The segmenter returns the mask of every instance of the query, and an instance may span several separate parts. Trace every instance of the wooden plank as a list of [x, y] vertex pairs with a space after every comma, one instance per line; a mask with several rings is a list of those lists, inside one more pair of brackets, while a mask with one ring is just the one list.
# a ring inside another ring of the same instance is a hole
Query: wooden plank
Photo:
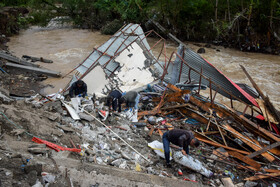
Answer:
[[[231, 126], [227, 124], [223, 126], [227, 129], [230, 133], [231, 132], [233, 136], [239, 139], [255, 150], [258, 151], [262, 149], [262, 148], [256, 145], [249, 141], [248, 142], [248, 138], [245, 137], [240, 133], [231, 127]], [[275, 158], [267, 153], [262, 153], [262, 157], [263, 156], [268, 160], [271, 162], [275, 160]]]
[[173, 109], [182, 108], [190, 105], [188, 102], [187, 104], [183, 104], [166, 107], [160, 109], [162, 110], [168, 110]]
[[148, 135], [151, 137], [155, 129], [156, 128], [152, 127], [149, 132]]
[[[270, 169], [260, 168], [261, 171], [264, 171], [270, 173], [276, 173], [280, 172], [280, 170], [274, 169]], [[256, 169], [250, 166], [245, 166], [248, 167], [244, 169], [247, 169], [248, 168], [252, 170], [257, 171]], [[244, 168], [244, 166], [240, 165], [236, 167], [239, 169], [240, 168]]]
[[234, 157], [251, 166], [257, 170], [258, 171], [260, 170], [261, 166], [262, 165], [258, 163], [252, 159], [247, 157], [248, 156], [245, 156], [237, 152], [232, 151], [228, 151], [229, 154]]
[[242, 65], [240, 65], [242, 69], [252, 84], [253, 86], [259, 94], [263, 99], [265, 103], [265, 104], [268, 108], [271, 113], [276, 119], [278, 122], [279, 124], [280, 120], [280, 116], [279, 112], [278, 112], [270, 101], [269, 97], [265, 96], [264, 93], [263, 93], [255, 82], [246, 70]]
[[[248, 119], [244, 116], [243, 115], [239, 115], [235, 110], [231, 108], [226, 105], [223, 105], [232, 113], [228, 113], [228, 116], [232, 116], [236, 120], [242, 124], [252, 132], [252, 133], [257, 134], [265, 139], [270, 141], [272, 142], [276, 142], [280, 141], [280, 138], [279, 138], [275, 136], [269, 131], [261, 127]], [[226, 113], [226, 110], [225, 111]]]
[[207, 143], [216, 147], [222, 147], [228, 150], [231, 150], [236, 151], [243, 154], [247, 154], [245, 155], [249, 154], [249, 152], [240, 150], [230, 147], [228, 147], [224, 145], [218, 143], [212, 142], [212, 141], [197, 137], [198, 136], [195, 136], [198, 140], [203, 142]]
[[260, 150], [252, 153], [248, 155], [247, 156], [247, 157], [252, 158], [261, 154], [267, 151], [276, 147], [280, 145], [280, 141], [278, 142], [276, 142], [268, 146], [267, 146]]
[[259, 175], [246, 178], [243, 180], [249, 180], [250, 181], [263, 179], [267, 178], [280, 176], [280, 172], [276, 173], [272, 173], [263, 175]]
[[0, 53], [0, 58], [6, 59], [7, 60], [11, 62], [13, 62], [17, 64], [22, 64], [20, 65], [35, 67], [39, 67], [39, 65], [34, 64], [20, 59], [9, 54], [8, 54], [1, 52]]
[[23, 70], [30, 71], [36, 73], [43, 74], [55, 77], [59, 77], [62, 75], [58, 72], [56, 72], [54, 71], [41, 68], [34, 67], [21, 65], [13, 63], [8, 62], [4, 64], [9, 67], [18, 68]]
[[223, 134], [221, 130], [219, 124], [218, 126], [218, 122], [217, 122], [215, 117], [213, 117], [217, 127], [219, 131], [225, 145], [228, 146]]

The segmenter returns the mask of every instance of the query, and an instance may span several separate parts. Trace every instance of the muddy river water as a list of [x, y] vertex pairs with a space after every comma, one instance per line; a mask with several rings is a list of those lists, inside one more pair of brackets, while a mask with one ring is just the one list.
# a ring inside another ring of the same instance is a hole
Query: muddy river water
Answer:
[[[38, 62], [42, 66], [49, 69], [61, 72], [63, 76], [80, 63], [92, 52], [93, 48], [97, 48], [111, 37], [108, 35], [103, 35], [97, 31], [82, 30], [69, 28], [59, 29], [43, 29], [36, 27], [29, 28], [31, 29], [21, 31], [19, 35], [11, 37], [10, 41], [8, 44], [9, 50], [15, 55], [19, 57], [26, 55], [50, 59], [55, 62], [51, 64], [47, 64]], [[269, 96], [276, 108], [280, 109], [280, 56], [255, 53], [250, 53], [238, 51], [234, 49], [230, 49], [219, 46], [213, 46], [210, 48], [206, 48], [206, 53], [200, 55], [207, 60], [224, 73], [224, 74], [235, 82], [241, 83], [245, 83], [252, 86], [250, 82], [240, 67], [239, 64], [243, 65], [264, 93]], [[43, 83], [53, 85], [44, 90], [45, 93], [53, 93], [64, 87], [68, 83], [70, 76], [63, 78], [50, 78], [44, 81]], [[168, 58], [172, 52], [177, 50], [177, 44], [167, 40], [166, 45], [166, 51]], [[154, 38], [148, 38], [149, 45], [152, 46], [159, 40]], [[186, 43], [189, 47], [195, 51], [199, 50], [198, 46], [190, 43]], [[152, 50], [155, 55], [159, 53], [161, 46], [156, 47]]]

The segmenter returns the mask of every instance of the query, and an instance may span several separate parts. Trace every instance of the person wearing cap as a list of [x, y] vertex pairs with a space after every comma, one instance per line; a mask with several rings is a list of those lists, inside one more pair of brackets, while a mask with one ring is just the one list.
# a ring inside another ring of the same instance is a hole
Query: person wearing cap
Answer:
[[162, 138], [164, 150], [165, 160], [166, 158], [166, 163], [167, 167], [170, 167], [170, 142], [175, 145], [180, 147], [178, 148], [182, 151], [183, 155], [185, 155], [189, 154], [189, 145], [193, 147], [198, 147], [200, 143], [194, 136], [194, 134], [190, 131], [185, 130], [181, 129], [174, 129], [164, 133]]
[[79, 80], [75, 82], [71, 85], [69, 92], [70, 97], [72, 98], [77, 96], [82, 97], [88, 96], [87, 95], [87, 84], [83, 81], [81, 80]]
[[121, 105], [122, 101], [121, 96], [122, 98], [122, 93], [118, 90], [114, 90], [110, 92], [107, 98], [107, 105], [111, 111], [111, 107], [115, 113], [115, 110], [116, 112], [118, 108], [118, 112], [121, 112]]

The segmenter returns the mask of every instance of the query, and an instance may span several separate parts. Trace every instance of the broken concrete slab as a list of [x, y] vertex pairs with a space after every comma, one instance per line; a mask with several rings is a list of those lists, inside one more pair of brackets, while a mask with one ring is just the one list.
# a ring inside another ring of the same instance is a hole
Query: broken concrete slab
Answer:
[[94, 118], [91, 116], [81, 112], [78, 114], [81, 119], [91, 122], [94, 121]]
[[0, 58], [2, 58], [9, 61], [19, 64], [26, 66], [35, 67], [39, 67], [39, 65], [34, 64], [18, 58], [9, 54], [8, 54], [4, 52], [0, 52]]
[[56, 72], [51, 70], [40, 68], [28, 66], [21, 65], [13, 63], [8, 62], [4, 64], [6, 65], [5, 66], [9, 67], [16, 68], [27, 71], [30, 71], [35, 73], [44, 74], [50, 76], [56, 77], [60, 77], [62, 75], [58, 72]]

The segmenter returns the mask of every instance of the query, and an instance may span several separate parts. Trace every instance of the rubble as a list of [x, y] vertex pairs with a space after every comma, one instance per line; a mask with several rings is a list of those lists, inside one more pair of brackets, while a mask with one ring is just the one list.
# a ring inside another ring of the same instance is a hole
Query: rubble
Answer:
[[[144, 37], [133, 36], [134, 40], [120, 33], [119, 38], [133, 44], [128, 49], [121, 45], [123, 52], [118, 48], [105, 54], [104, 46], [99, 49], [95, 49], [93, 54], [111, 61], [106, 65], [103, 60], [93, 68], [91, 73], [78, 77], [88, 81], [99, 69], [104, 79], [99, 85], [91, 85], [89, 96], [79, 101], [67, 99], [67, 88], [62, 91], [46, 96], [35, 94], [23, 100], [11, 99], [8, 92], [1, 91], [2, 96], [11, 100], [1, 100], [0, 111], [1, 134], [0, 139], [0, 169], [1, 183], [10, 186], [16, 185], [45, 186], [56, 183], [61, 185], [84, 186], [104, 184], [108, 181], [115, 186], [119, 184], [129, 186], [137, 185], [164, 186], [171, 184], [179, 186], [185, 185], [198, 186], [202, 185], [213, 186], [253, 186], [263, 181], [270, 185], [280, 183], [276, 180], [280, 173], [279, 161], [280, 152], [280, 146], [278, 112], [265, 96], [257, 99], [265, 100], [261, 110], [252, 96], [244, 95], [245, 91], [231, 83], [228, 90], [224, 89], [227, 85], [211, 79], [201, 71], [196, 70], [188, 64], [177, 64], [179, 68], [183, 68], [182, 72], [175, 76], [172, 72], [178, 73], [175, 67], [163, 66], [153, 56], [146, 45]], [[200, 140], [202, 145], [195, 149], [191, 149], [189, 156], [184, 156], [174, 148], [173, 151], [172, 168], [166, 168], [162, 147], [153, 146], [153, 142], [160, 144], [163, 133], [172, 129], [184, 129], [191, 130], [195, 133], [195, 137]], [[139, 107], [132, 120], [123, 105], [123, 112], [119, 113], [108, 111], [108, 107], [104, 107], [106, 98], [94, 96], [108, 93], [114, 86], [127, 90], [136, 89], [141, 96]], [[148, 76], [144, 82], [127, 80], [124, 75], [129, 69], [134, 71], [128, 73], [139, 79], [138, 73], [144, 71], [143, 79]], [[187, 85], [186, 81], [191, 79], [185, 71], [186, 65], [191, 71], [196, 73], [198, 84]], [[230, 99], [231, 106], [216, 102], [215, 97], [217, 93]], [[128, 64], [131, 58], [143, 62], [138, 69], [132, 68], [135, 64]], [[243, 113], [234, 109], [234, 104], [245, 105]], [[103, 67], [118, 69], [114, 74]], [[256, 115], [264, 115], [264, 120], [260, 122]], [[133, 26], [135, 33], [141, 34], [137, 26]], [[204, 96], [201, 90], [209, 91], [209, 96]], [[184, 62], [184, 58], [180, 59], [177, 53], [177, 62]], [[88, 61], [94, 64], [93, 60], [89, 57]], [[175, 80], [175, 84], [171, 84], [170, 80]], [[234, 96], [231, 88], [238, 96]], [[252, 115], [246, 110], [250, 108]], [[122, 64], [122, 67], [112, 65]], [[99, 114], [105, 112], [105, 117]], [[105, 57], [101, 55], [100, 50]], [[119, 58], [110, 58], [114, 56]]]

